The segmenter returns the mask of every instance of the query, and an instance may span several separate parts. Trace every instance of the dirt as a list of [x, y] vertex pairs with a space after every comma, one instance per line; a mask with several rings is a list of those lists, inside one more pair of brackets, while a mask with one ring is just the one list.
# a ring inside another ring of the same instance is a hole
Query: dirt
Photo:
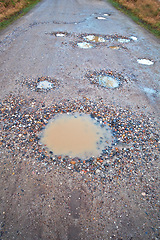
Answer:
[[[4, 240], [9, 239], [45, 240], [108, 239], [156, 240], [160, 237], [158, 220], [159, 198], [158, 160], [159, 154], [159, 111], [160, 97], [159, 74], [159, 41], [106, 2], [89, 0], [61, 0], [57, 1], [47, 0], [37, 5], [32, 11], [12, 25], [0, 34], [1, 47], [0, 70], [0, 91], [1, 103], [0, 107], [2, 135], [0, 139], [1, 155], [0, 182], [1, 186], [0, 199], [0, 239]], [[71, 158], [67, 156], [56, 155], [40, 142], [39, 137], [50, 120], [59, 115], [66, 113], [73, 114], [78, 112], [89, 115], [103, 127], [107, 124], [111, 128], [115, 141], [111, 147], [106, 147], [100, 156], [83, 160], [78, 157]], [[99, 75], [111, 75], [120, 81], [119, 87], [111, 89], [99, 85], [96, 79]], [[79, 48], [77, 44], [86, 40], [83, 36], [94, 35], [106, 38], [105, 42], [91, 42], [94, 47], [86, 49]], [[54, 87], [49, 89], [37, 88], [38, 82], [48, 80]], [[155, 63], [149, 66], [138, 63], [137, 59], [147, 59]], [[119, 42], [118, 39], [126, 39], [130, 41]]]

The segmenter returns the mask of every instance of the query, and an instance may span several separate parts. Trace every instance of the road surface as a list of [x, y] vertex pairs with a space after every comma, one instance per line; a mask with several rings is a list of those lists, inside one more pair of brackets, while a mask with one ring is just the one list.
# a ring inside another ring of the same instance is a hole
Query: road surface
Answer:
[[[160, 62], [159, 40], [133, 22], [126, 16], [115, 9], [106, 1], [90, 0], [42, 0], [33, 10], [6, 29], [0, 33], [0, 91], [1, 103], [0, 107], [2, 135], [0, 139], [1, 143], [0, 196], [0, 239], [33, 240], [81, 240], [106, 240], [111, 239], [122, 240], [157, 240], [160, 236], [158, 221], [159, 193], [158, 185], [159, 127], [160, 84], [159, 86]], [[66, 156], [56, 156], [40, 142], [41, 133], [48, 121], [58, 114], [67, 112], [81, 112], [92, 115], [102, 125], [108, 124], [112, 131], [115, 140], [110, 148], [106, 148], [101, 156], [84, 160], [77, 158], [72, 159]], [[108, 88], [100, 85], [99, 77], [104, 75], [112, 77], [119, 81], [119, 86], [115, 88]], [[44, 80], [49, 81], [53, 88], [47, 90], [36, 87]], [[77, 45], [84, 42], [90, 44], [91, 48], [81, 48]], [[92, 42], [93, 35], [100, 37], [102, 41], [98, 42]], [[146, 59], [149, 65], [141, 64], [141, 59]], [[89, 35], [90, 40], [85, 39]]]

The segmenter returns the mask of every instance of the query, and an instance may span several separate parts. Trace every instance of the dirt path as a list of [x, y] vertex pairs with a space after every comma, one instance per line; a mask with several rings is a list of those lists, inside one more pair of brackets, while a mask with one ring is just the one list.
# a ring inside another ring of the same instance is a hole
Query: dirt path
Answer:
[[[158, 224], [159, 182], [158, 178], [159, 135], [159, 107], [160, 101], [159, 68], [159, 41], [104, 1], [67, 0], [44, 0], [35, 9], [0, 34], [1, 47], [0, 70], [1, 103], [0, 107], [2, 135], [0, 139], [1, 155], [0, 182], [1, 186], [0, 197], [0, 239], [33, 240], [69, 240], [84, 239], [88, 240], [111, 239], [156, 240], [160, 238]], [[63, 156], [56, 156], [40, 143], [40, 134], [49, 120], [58, 114], [68, 112], [81, 112], [92, 115], [103, 126], [107, 123], [111, 129], [114, 137], [112, 146], [105, 149], [101, 156], [84, 160]], [[119, 84], [118, 88], [107, 88], [100, 85], [99, 76], [106, 76], [115, 77]], [[36, 85], [44, 80], [49, 81], [53, 88], [49, 90], [38, 89]], [[151, 65], [144, 65], [137, 62], [141, 59], [147, 59]], [[82, 42], [86, 42], [92, 47], [87, 49], [80, 48]], [[100, 42], [92, 42], [93, 34], [100, 38]]]

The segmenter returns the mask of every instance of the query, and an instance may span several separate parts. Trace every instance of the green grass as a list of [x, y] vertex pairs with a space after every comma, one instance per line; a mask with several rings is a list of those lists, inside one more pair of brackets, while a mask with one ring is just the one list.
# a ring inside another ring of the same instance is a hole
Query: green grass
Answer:
[[27, 13], [39, 2], [41, 1], [39, 0], [34, 0], [36, 1], [31, 0], [26, 7], [25, 7], [18, 12], [10, 16], [1, 22], [0, 23], [0, 30], [3, 30], [4, 29], [12, 23], [18, 19], [23, 16]]
[[159, 38], [160, 38], [160, 30], [158, 29], [159, 25], [159, 23], [156, 24], [158, 25], [154, 27], [138, 17], [135, 13], [128, 9], [124, 6], [113, 0], [106, 0], [110, 3], [117, 9], [129, 16], [131, 19], [139, 25], [143, 27], [153, 34], [154, 35]]

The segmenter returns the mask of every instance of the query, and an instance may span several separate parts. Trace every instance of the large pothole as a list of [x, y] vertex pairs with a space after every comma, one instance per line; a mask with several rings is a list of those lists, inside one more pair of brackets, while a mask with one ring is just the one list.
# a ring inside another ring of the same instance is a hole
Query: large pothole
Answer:
[[42, 136], [41, 141], [44, 144], [56, 155], [61, 155], [75, 157], [79, 157], [82, 159], [99, 156], [105, 148], [107, 146], [111, 146], [113, 138], [112, 137], [111, 131], [107, 126], [102, 128], [100, 124], [95, 120], [89, 116], [84, 114], [77, 114], [72, 115], [64, 114], [59, 115], [59, 116], [48, 124], [45, 129]]

